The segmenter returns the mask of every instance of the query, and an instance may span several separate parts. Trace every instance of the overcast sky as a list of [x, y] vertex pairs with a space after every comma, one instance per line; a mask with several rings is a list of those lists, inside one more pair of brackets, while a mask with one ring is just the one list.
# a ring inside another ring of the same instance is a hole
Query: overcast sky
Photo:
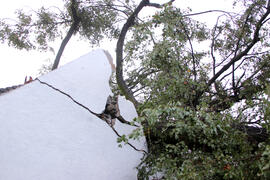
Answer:
[[[0, 44], [0, 51], [1, 55], [0, 62], [0, 88], [3, 87], [15, 85], [23, 83], [25, 76], [31, 76], [34, 78], [38, 76], [38, 69], [48, 60], [53, 61], [55, 56], [52, 52], [43, 53], [35, 51], [29, 51], [19, 50], [9, 47], [5, 44]], [[9, 0], [5, 1], [4, 5], [0, 6], [0, 18], [14, 18], [14, 11], [17, 9], [26, 9], [24, 10], [36, 9], [42, 6], [63, 6], [62, 0]], [[202, 11], [213, 9], [225, 10], [230, 11], [232, 6], [232, 0], [206, 0], [202, 1], [196, 0], [177, 0], [173, 3], [178, 7], [186, 7], [188, 6], [192, 8], [193, 12], [197, 12]], [[90, 45], [86, 42], [79, 40], [75, 37], [72, 37], [65, 50], [60, 61], [60, 66], [79, 57], [91, 51], [92, 49]], [[115, 48], [115, 42], [106, 42], [100, 47], [109, 50], [113, 55]], [[206, 15], [200, 16], [200, 20], [202, 20], [210, 24], [216, 21], [212, 13], [211, 15]], [[53, 47], [56, 53], [60, 45], [61, 41], [59, 41], [54, 43]], [[164, 0], [153, 0], [149, 2], [164, 2]], [[141, 13], [146, 13], [150, 11], [146, 9]]]

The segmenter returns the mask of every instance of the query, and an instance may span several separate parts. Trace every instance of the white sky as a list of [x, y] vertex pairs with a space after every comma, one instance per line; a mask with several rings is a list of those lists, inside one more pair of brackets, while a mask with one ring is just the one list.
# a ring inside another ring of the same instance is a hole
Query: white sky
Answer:
[[[38, 74], [38, 70], [45, 61], [49, 59], [53, 62], [55, 55], [51, 52], [42, 53], [37, 51], [29, 51], [19, 50], [9, 47], [5, 44], [0, 44], [0, 51], [1, 55], [0, 62], [0, 88], [3, 87], [10, 86], [23, 83], [25, 76], [32, 76], [34, 79]], [[14, 17], [14, 10], [22, 8], [28, 10], [32, 9], [36, 9], [42, 6], [62, 6], [62, 0], [8, 0], [10, 1], [5, 1], [4, 5], [0, 7], [0, 18], [10, 18]], [[206, 0], [202, 1], [198, 0], [177, 0], [173, 3], [178, 7], [186, 7], [188, 6], [192, 8], [193, 12], [196, 12], [214, 9], [224, 10], [231, 11], [232, 4], [232, 0]], [[92, 50], [91, 46], [86, 42], [84, 42], [75, 37], [72, 37], [65, 50], [62, 56], [60, 63], [62, 65], [77, 58], [87, 53]], [[114, 52], [116, 44], [113, 42], [107, 41], [109, 42], [104, 42], [101, 46], [101, 48], [109, 50], [114, 57]], [[200, 16], [200, 20], [204, 21], [211, 24], [216, 21], [215, 20], [214, 14]], [[60, 45], [61, 41], [58, 41], [54, 43], [53, 47], [56, 53]], [[149, 2], [163, 2], [165, 0], [153, 0]], [[145, 9], [142, 13], [149, 13], [149, 9]]]

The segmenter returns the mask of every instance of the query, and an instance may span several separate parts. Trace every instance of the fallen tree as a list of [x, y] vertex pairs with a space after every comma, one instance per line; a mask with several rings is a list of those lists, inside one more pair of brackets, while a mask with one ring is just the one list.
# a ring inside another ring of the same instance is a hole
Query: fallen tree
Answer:
[[[269, 91], [270, 69], [268, 63], [270, 59], [269, 48], [269, 38], [267, 34], [269, 27], [270, 1], [243, 1], [240, 13], [232, 13], [221, 11], [222, 15], [218, 16], [216, 24], [210, 31], [206, 26], [190, 18], [192, 16], [216, 11], [210, 11], [192, 14], [172, 6], [173, 0], [163, 5], [153, 4], [146, 0], [142, 0], [129, 17], [123, 27], [118, 40], [116, 52], [117, 68], [116, 79], [121, 92], [137, 107], [139, 117], [135, 120], [143, 125], [142, 130], [147, 139], [149, 152], [139, 167], [141, 179], [146, 179], [155, 175], [160, 178], [171, 179], [244, 179], [248, 178], [257, 179], [269, 177], [269, 107]], [[162, 9], [150, 18], [144, 21], [138, 19], [138, 13], [144, 8], [149, 6]], [[130, 63], [139, 64], [136, 69], [128, 68], [123, 76], [124, 63], [127, 67]], [[210, 47], [198, 48], [198, 43], [207, 42]], [[124, 44], [125, 36], [129, 30], [132, 37]], [[137, 130], [130, 137], [131, 139], [139, 135]], [[155, 33], [157, 27], [162, 33]], [[125, 58], [122, 57], [125, 51]]]

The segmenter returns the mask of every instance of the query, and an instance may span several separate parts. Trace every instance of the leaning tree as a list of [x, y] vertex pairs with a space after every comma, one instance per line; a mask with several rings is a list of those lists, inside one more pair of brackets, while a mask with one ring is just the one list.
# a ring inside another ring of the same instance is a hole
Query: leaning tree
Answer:
[[[71, 36], [76, 33], [89, 40], [93, 44], [97, 43], [105, 36], [117, 39], [116, 52], [116, 72], [112, 87], [114, 93], [123, 95], [135, 105], [138, 115], [133, 122], [142, 124], [128, 136], [124, 136], [118, 140], [128, 142], [126, 138], [135, 139], [145, 136], [147, 140], [148, 150], [138, 168], [139, 172], [138, 179], [266, 179], [270, 177], [270, 151], [269, 136], [270, 104], [269, 100], [270, 90], [269, 84], [270, 76], [270, 30], [270, 0], [237, 0], [233, 3], [236, 12], [227, 12], [219, 10], [211, 10], [203, 12], [192, 13], [190, 9], [183, 9], [174, 5], [175, 1], [171, 0], [160, 4], [145, 0], [136, 3], [130, 0], [102, 0], [98, 1], [83, 0], [79, 1], [71, 0], [66, 2], [66, 10], [59, 13], [49, 12], [43, 8], [37, 12], [37, 21], [33, 22], [30, 15], [19, 12], [19, 22], [13, 26], [1, 20], [0, 38], [15, 47], [29, 49], [37, 47], [47, 48], [47, 42], [54, 39], [63, 28], [59, 27], [69, 28], [60, 48], [55, 63], [60, 59], [62, 51]], [[193, 18], [206, 13], [212, 16], [216, 15], [216, 24], [211, 28]], [[141, 11], [146, 8], [156, 9], [155, 13], [148, 16], [141, 16]], [[37, 32], [33, 44], [30, 37], [32, 32]]]

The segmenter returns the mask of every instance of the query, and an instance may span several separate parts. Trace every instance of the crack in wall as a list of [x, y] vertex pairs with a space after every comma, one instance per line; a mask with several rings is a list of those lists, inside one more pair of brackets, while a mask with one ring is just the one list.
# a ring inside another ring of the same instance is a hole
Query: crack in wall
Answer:
[[[106, 103], [105, 110], [101, 113], [96, 113], [91, 110], [87, 107], [76, 100], [70, 95], [55, 87], [47, 83], [40, 80], [41, 79], [36, 78], [36, 80], [40, 82], [41, 84], [45, 85], [58, 92], [64, 95], [70, 99], [76, 104], [83, 108], [93, 115], [94, 115], [100, 119], [106, 122], [111, 128], [118, 137], [122, 137], [116, 130], [113, 126], [113, 122], [112, 119], [110, 119], [108, 122], [108, 114], [103, 113], [106, 111], [107, 104]], [[127, 124], [133, 126], [139, 127], [139, 126], [132, 124], [128, 121], [124, 120], [124, 118], [119, 114], [121, 116], [114, 117], [116, 118], [122, 123]], [[146, 154], [148, 153], [144, 150], [137, 149], [135, 146], [128, 142], [126, 143], [135, 150]], [[109, 114], [110, 117], [109, 118], [113, 118], [114, 115]]]

